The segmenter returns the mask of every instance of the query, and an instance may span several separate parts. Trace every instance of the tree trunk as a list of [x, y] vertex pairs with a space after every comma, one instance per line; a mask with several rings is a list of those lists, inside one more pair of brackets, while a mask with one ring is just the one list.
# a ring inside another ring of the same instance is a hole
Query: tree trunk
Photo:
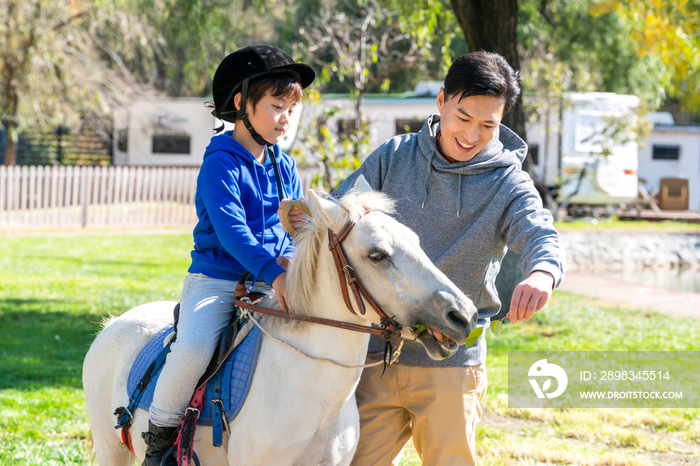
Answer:
[[7, 166], [11, 166], [16, 165], [16, 145], [14, 141], [15, 133], [15, 126], [14, 122], [7, 120], [5, 125], [6, 137], [6, 142], [4, 158], [4, 164]]
[[[466, 41], [471, 51], [483, 50], [489, 52], [496, 52], [503, 56], [515, 70], [520, 70], [520, 62], [518, 53], [517, 42], [518, 0], [451, 0], [454, 12], [464, 33]], [[503, 123], [526, 140], [525, 123], [525, 117], [522, 105], [522, 98], [520, 97], [517, 104], [505, 117]]]
[[[481, 50], [498, 53], [505, 58], [515, 71], [519, 71], [520, 65], [517, 43], [518, 0], [451, 0], [453, 10], [462, 28], [468, 45], [471, 51], [477, 51]], [[523, 276], [517, 265], [521, 255], [509, 249], [502, 263], [501, 270], [496, 281], [496, 285], [501, 303], [501, 311], [494, 319], [501, 319], [508, 311], [513, 291], [519, 282], [523, 280]], [[525, 117], [521, 95], [518, 102], [504, 118], [503, 123], [519, 135], [522, 139], [526, 140]], [[526, 160], [523, 165], [523, 170], [529, 171], [529, 165]]]
[[7, 73], [8, 76], [5, 88], [5, 100], [7, 101], [6, 114], [3, 120], [3, 125], [6, 133], [5, 138], [6, 142], [4, 158], [4, 165], [9, 166], [16, 165], [16, 159], [17, 153], [15, 141], [17, 125], [15, 120], [17, 113], [17, 107], [19, 99], [16, 92], [12, 84], [13, 73]]

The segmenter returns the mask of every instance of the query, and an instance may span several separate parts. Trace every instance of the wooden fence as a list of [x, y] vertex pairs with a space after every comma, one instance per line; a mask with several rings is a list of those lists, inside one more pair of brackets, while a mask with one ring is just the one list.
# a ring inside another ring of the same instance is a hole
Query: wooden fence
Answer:
[[0, 229], [53, 228], [121, 225], [126, 226], [145, 225], [194, 225], [196, 221], [194, 201], [198, 168], [97, 166], [0, 166]]
[[[83, 227], [136, 226], [194, 226], [197, 220], [194, 204], [199, 167], [60, 166], [0, 166], [0, 230], [19, 230], [39, 228], [54, 229]], [[301, 169], [300, 174], [304, 193], [310, 186], [316, 169]]]

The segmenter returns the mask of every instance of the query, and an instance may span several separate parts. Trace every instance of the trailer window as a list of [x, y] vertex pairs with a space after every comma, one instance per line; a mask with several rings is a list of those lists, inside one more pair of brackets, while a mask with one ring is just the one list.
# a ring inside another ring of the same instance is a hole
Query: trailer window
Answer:
[[539, 165], [539, 148], [538, 144], [530, 144], [529, 147], [528, 152], [531, 158], [534, 165]]
[[123, 130], [119, 130], [117, 133], [117, 142], [118, 150], [122, 152], [127, 152], [128, 148], [128, 131], [124, 129]]
[[355, 120], [353, 119], [338, 119], [337, 124], [337, 135], [340, 137], [344, 136], [349, 136], [355, 131], [356, 127]]
[[421, 119], [395, 119], [395, 134], [398, 135], [409, 133], [418, 133], [421, 129], [425, 121]]
[[154, 135], [152, 139], [152, 153], [157, 154], [190, 154], [190, 135]]
[[679, 146], [675, 145], [653, 145], [653, 149], [652, 158], [655, 160], [679, 160], [679, 156], [680, 150]]

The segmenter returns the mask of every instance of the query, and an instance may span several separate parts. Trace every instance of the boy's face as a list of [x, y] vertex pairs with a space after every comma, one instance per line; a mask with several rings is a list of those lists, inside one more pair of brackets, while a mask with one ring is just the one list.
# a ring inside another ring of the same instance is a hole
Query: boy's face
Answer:
[[[282, 138], [289, 128], [291, 117], [298, 103], [281, 97], [274, 97], [269, 94], [265, 94], [257, 103], [253, 109], [248, 110], [248, 119], [255, 130], [267, 141], [271, 143], [278, 143]], [[236, 107], [240, 108], [240, 94], [236, 94]]]
[[503, 99], [488, 95], [481, 95], [465, 97], [460, 100], [458, 93], [445, 101], [445, 91], [443, 87], [437, 98], [437, 105], [440, 116], [440, 133], [437, 141], [440, 152], [451, 163], [468, 161], [478, 154], [495, 136], [503, 115], [505, 103]]

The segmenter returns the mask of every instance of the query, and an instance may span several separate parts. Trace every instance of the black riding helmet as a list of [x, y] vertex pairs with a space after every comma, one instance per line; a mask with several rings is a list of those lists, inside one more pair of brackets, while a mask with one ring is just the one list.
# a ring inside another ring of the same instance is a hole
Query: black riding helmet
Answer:
[[[265, 146], [273, 145], [266, 141], [257, 133], [248, 120], [246, 108], [249, 80], [277, 73], [288, 75], [298, 82], [304, 88], [308, 87], [315, 79], [316, 74], [313, 68], [304, 64], [297, 63], [284, 51], [276, 47], [263, 44], [245, 46], [228, 55], [219, 65], [213, 79], [214, 117], [231, 122], [241, 120], [256, 142]], [[236, 110], [233, 104], [233, 96], [241, 91], [241, 98], [240, 109]]]

